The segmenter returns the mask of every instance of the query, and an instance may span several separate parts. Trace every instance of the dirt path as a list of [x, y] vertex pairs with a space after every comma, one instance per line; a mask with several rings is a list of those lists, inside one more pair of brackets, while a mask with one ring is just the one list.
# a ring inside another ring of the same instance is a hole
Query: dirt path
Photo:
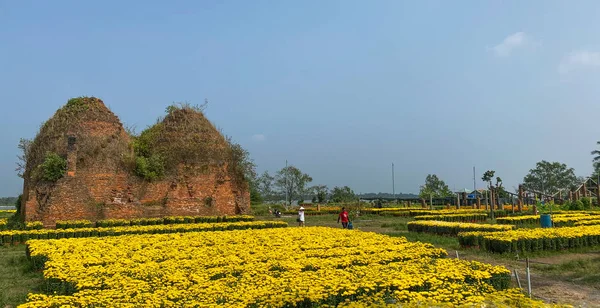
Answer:
[[[566, 276], [558, 276], [545, 273], [544, 269], [533, 265], [542, 264], [554, 265], [577, 260], [587, 260], [599, 257], [597, 253], [572, 253], [546, 257], [534, 258], [530, 260], [532, 266], [530, 267], [531, 275], [532, 293], [534, 297], [538, 298], [548, 303], [570, 304], [576, 307], [600, 307], [600, 288], [596, 287], [579, 284], [569, 280]], [[500, 258], [477, 254], [467, 251], [459, 251], [459, 256], [461, 259], [472, 260], [497, 265], [502, 265], [513, 271], [513, 284], [517, 286], [514, 276], [514, 270], [517, 270], [523, 290], [527, 290], [526, 269], [526, 263], [522, 260], [498, 259]], [[455, 258], [455, 250], [448, 251], [449, 256]]]

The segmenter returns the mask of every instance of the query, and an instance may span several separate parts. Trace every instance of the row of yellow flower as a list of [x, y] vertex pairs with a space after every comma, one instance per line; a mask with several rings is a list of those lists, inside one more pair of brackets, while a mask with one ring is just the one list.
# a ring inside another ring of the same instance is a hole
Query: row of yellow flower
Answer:
[[537, 251], [548, 250], [560, 250], [585, 247], [600, 246], [600, 225], [593, 225], [591, 226], [585, 226], [554, 228], [522, 229], [492, 233], [488, 232], [466, 232], [458, 234], [460, 244], [463, 246], [477, 246], [481, 249], [497, 253]]
[[[568, 217], [560, 216], [554, 216], [553, 214], [552, 220], [554, 227], [574, 226], [578, 223], [580, 222], [591, 221], [598, 221], [600, 217], [596, 215], [590, 216], [572, 216]], [[593, 224], [599, 224], [597, 223], [590, 223]]]
[[508, 294], [516, 300], [525, 300], [514, 293], [496, 293], [509, 287], [511, 273], [506, 268], [477, 262], [445, 258], [446, 252], [431, 245], [373, 233], [318, 227], [219, 232], [137, 235], [115, 237], [28, 241], [28, 254], [33, 262], [45, 262], [44, 277], [50, 281], [46, 294], [30, 294], [24, 307], [94, 306], [163, 307], [332, 307], [340, 305], [346, 307], [364, 307], [376, 302], [415, 305], [423, 302], [451, 304], [470, 303], [483, 303], [488, 297], [502, 298], [503, 294]]
[[600, 225], [600, 219], [595, 219], [597, 220], [583, 220], [575, 222], [574, 225], [577, 226], [595, 225]]
[[4, 230], [6, 228], [7, 224], [7, 219], [0, 219], [0, 230]]
[[488, 213], [467, 213], [463, 214], [453, 214], [433, 215], [429, 215], [415, 216], [414, 219], [417, 220], [435, 220], [439, 221], [462, 222], [469, 222], [486, 221], [488, 217]]
[[428, 215], [443, 215], [462, 214], [485, 213], [485, 210], [475, 209], [453, 209], [431, 210], [425, 209], [403, 208], [371, 208], [361, 210], [361, 213], [368, 214], [373, 214], [390, 216], [403, 217], [410, 217]]
[[[567, 224], [570, 222], [574, 222], [582, 220], [597, 219], [600, 212], [560, 212], [552, 215], [554, 223], [558, 222], [558, 223], [562, 224]], [[517, 216], [497, 218], [496, 220], [498, 223], [519, 224], [540, 224], [540, 215], [525, 215], [523, 216]]]
[[172, 224], [195, 223], [211, 223], [230, 222], [253, 221], [255, 217], [248, 215], [237, 215], [233, 216], [171, 216], [156, 218], [143, 218], [128, 220], [130, 219], [113, 219], [101, 220], [94, 222], [87, 220], [60, 220], [56, 222], [56, 228], [59, 229], [84, 228], [97, 227], [133, 226], [138, 225], [155, 225]]
[[[517, 289], [509, 289], [485, 294], [480, 296], [473, 296], [465, 300], [458, 304], [443, 302], [427, 299], [418, 300], [408, 303], [402, 303], [400, 306], [397, 302], [381, 300], [381, 298], [385, 298], [385, 294], [373, 296], [367, 296], [359, 297], [355, 300], [342, 303], [336, 306], [331, 306], [338, 308], [363, 308], [367, 307], [378, 308], [423, 308], [427, 307], [446, 308], [473, 308], [477, 307], [482, 308], [488, 307], [505, 308], [511, 307], [532, 308], [571, 308], [574, 306], [561, 304], [547, 304], [541, 301], [528, 298], [521, 292]], [[324, 305], [323, 307], [329, 307]]]
[[16, 213], [16, 210], [0, 210], [0, 213]]
[[145, 234], [187, 232], [214, 231], [245, 229], [252, 229], [271, 228], [286, 227], [288, 223], [279, 221], [254, 221], [252, 222], [236, 222], [214, 223], [182, 224], [167, 225], [137, 226], [110, 227], [63, 229], [22, 230], [16, 230], [0, 231], [0, 245], [16, 244], [23, 243], [31, 239], [49, 239], [66, 238], [97, 237], [114, 236], [132, 234]]
[[476, 231], [495, 232], [515, 229], [514, 225], [481, 224], [471, 223], [447, 222], [445, 221], [417, 221], [407, 222], [408, 231], [417, 232], [431, 233], [435, 234], [455, 236], [462, 232]]

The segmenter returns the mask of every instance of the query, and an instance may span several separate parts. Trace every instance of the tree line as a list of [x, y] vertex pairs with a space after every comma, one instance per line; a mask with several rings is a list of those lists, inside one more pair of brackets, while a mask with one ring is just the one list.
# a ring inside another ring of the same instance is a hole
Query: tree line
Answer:
[[282, 168], [273, 175], [266, 170], [259, 176], [250, 176], [249, 181], [252, 203], [259, 203], [265, 201], [280, 201], [285, 200], [289, 205], [296, 201], [300, 204], [303, 203], [306, 198], [310, 198], [313, 203], [338, 202], [349, 202], [357, 200], [355, 192], [348, 186], [330, 188], [326, 185], [321, 184], [309, 186], [313, 179], [311, 176], [303, 172], [296, 166], [291, 165]]
[[[574, 169], [569, 167], [563, 163], [543, 160], [536, 163], [535, 167], [529, 170], [529, 172], [524, 176], [522, 184], [525, 190], [537, 192], [546, 195], [554, 195], [561, 191], [565, 192], [578, 188], [586, 179], [586, 177], [576, 176]], [[423, 199], [436, 198], [448, 198], [454, 195], [443, 180], [439, 179], [437, 175], [433, 174], [428, 174], [425, 180], [425, 184], [420, 187], [419, 197]], [[482, 175], [481, 180], [485, 182], [487, 186], [487, 190], [499, 197], [504, 198], [509, 196], [504, 186], [501, 178], [497, 176], [495, 170], [488, 170]], [[589, 176], [596, 179], [600, 179], [600, 150], [591, 151], [594, 172]], [[515, 193], [518, 193], [518, 188], [515, 188]], [[596, 143], [600, 146], [600, 140]]]

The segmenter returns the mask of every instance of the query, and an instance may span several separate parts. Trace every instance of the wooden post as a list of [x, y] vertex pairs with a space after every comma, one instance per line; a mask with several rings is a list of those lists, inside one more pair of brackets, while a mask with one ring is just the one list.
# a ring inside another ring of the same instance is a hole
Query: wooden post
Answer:
[[462, 195], [463, 199], [463, 204], [461, 205], [465, 206], [468, 206], [468, 201], [466, 192], [464, 192], [462, 193], [463, 197]]
[[569, 201], [573, 201], [574, 197], [573, 191], [569, 191], [569, 198], [568, 196], [569, 200]]
[[524, 192], [523, 190], [523, 186], [524, 185], [520, 184], [518, 190], [518, 210], [520, 213], [523, 209], [523, 196]]
[[529, 258], [526, 258], [526, 271], [528, 287], [528, 294], [531, 299], [532, 292], [531, 287], [530, 267], [529, 266]]
[[584, 182], [582, 186], [582, 193], [584, 198], [587, 197], [588, 197], [587, 190], [586, 182]]
[[479, 195], [477, 197], [476, 203], [477, 201], [476, 206], [477, 204], [477, 209], [480, 209], [481, 207], [481, 199]]
[[421, 204], [422, 208], [426, 208], [426, 204], [425, 199], [421, 198]]

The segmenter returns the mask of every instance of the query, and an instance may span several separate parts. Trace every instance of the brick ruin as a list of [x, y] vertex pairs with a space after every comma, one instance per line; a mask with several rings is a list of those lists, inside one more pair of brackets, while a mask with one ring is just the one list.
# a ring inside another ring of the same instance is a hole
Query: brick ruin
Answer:
[[[140, 141], [128, 134], [118, 118], [98, 98], [79, 98], [71, 100], [43, 125], [30, 148], [25, 172], [21, 214], [25, 221], [42, 221], [46, 227], [53, 227], [57, 220], [70, 220], [87, 219], [93, 221], [104, 219], [127, 219], [168, 216], [199, 215], [231, 215], [248, 213], [250, 207], [249, 186], [235, 167], [230, 144], [204, 116], [201, 111], [188, 107], [171, 107], [167, 115], [153, 126], [150, 134], [142, 134], [151, 150], [165, 158], [165, 174], [158, 179], [148, 180], [136, 174], [136, 156], [134, 143]], [[66, 159], [66, 170], [63, 177], [55, 181], [43, 180], [40, 169], [47, 153], [55, 153]]]

